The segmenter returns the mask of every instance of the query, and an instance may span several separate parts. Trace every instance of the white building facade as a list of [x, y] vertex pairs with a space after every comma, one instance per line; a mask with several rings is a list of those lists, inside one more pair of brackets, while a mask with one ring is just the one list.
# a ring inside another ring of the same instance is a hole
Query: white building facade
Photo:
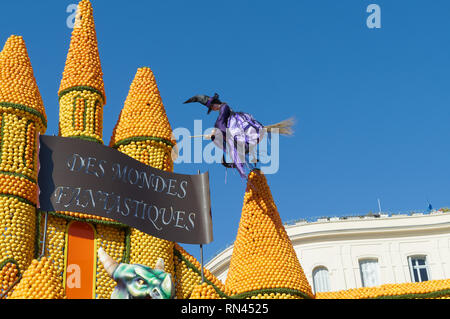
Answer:
[[[435, 211], [428, 214], [398, 215], [389, 216], [383, 214], [375, 216], [321, 219], [311, 223], [303, 222], [285, 226], [307, 278], [315, 292], [335, 291], [388, 284], [445, 279], [450, 278], [450, 212]], [[231, 258], [233, 247], [231, 246], [212, 259], [206, 266], [218, 279], [225, 282]]]

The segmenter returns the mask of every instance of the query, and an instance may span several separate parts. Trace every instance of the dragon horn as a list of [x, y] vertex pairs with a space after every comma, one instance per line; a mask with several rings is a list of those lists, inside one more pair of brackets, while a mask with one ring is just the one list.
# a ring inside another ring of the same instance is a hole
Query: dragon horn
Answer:
[[172, 299], [175, 293], [175, 288], [172, 280], [172, 276], [169, 274], [168, 274], [163, 281], [161, 285], [161, 287], [164, 293]]
[[165, 271], [165, 266], [164, 261], [161, 257], [160, 260], [159, 258], [156, 264], [155, 269]]
[[99, 259], [103, 265], [108, 274], [112, 277], [113, 277], [114, 273], [119, 265], [115, 260], [111, 257], [100, 247], [98, 251], [98, 255]]

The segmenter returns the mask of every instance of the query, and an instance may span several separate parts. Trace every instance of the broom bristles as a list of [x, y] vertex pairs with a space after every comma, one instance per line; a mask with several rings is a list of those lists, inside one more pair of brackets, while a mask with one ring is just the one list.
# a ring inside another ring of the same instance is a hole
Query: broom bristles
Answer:
[[293, 127], [295, 124], [295, 120], [294, 118], [290, 118], [279, 123], [265, 127], [269, 133], [273, 132], [274, 130], [278, 130], [278, 133], [282, 135], [292, 136], [294, 133]]

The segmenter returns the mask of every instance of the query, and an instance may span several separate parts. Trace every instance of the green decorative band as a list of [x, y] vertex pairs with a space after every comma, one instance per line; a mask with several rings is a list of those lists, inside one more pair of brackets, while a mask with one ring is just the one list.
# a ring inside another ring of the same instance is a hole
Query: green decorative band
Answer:
[[4, 134], [5, 120], [4, 116], [1, 116], [0, 136], [0, 163], [2, 162], [3, 152], [2, 150], [5, 148], [3, 148], [4, 144]]
[[97, 123], [97, 118], [99, 115], [100, 119], [99, 117], [100, 122], [103, 122], [103, 120], [100, 115], [102, 114], [97, 114], [102, 112], [100, 102], [99, 100], [96, 100], [94, 106], [93, 115], [93, 119], [92, 123], [94, 123], [94, 133], [99, 135], [103, 133], [99, 132], [102, 127], [100, 126], [102, 125], [95, 126], [95, 123]]
[[64, 137], [71, 138], [75, 138], [84, 140], [92, 142], [95, 142], [103, 145], [104, 144], [103, 141], [100, 140], [96, 138], [87, 136], [66, 136]]
[[102, 220], [97, 219], [93, 218], [82, 218], [63, 214], [56, 212], [49, 212], [41, 211], [40, 209], [39, 213], [48, 213], [50, 217], [51, 216], [52, 216], [64, 219], [70, 221], [76, 221], [90, 223], [94, 224], [98, 224], [115, 227], [118, 228], [128, 228], [130, 227], [126, 225], [118, 222]]
[[125, 245], [124, 254], [122, 259], [122, 263], [127, 264], [131, 263], [130, 262], [131, 241], [131, 228], [127, 227], [125, 230]]
[[230, 298], [233, 299], [245, 299], [250, 298], [253, 296], [269, 294], [286, 294], [298, 296], [304, 299], [314, 299], [314, 297], [303, 292], [295, 289], [285, 288], [273, 288], [271, 289], [266, 289], [256, 290], [239, 294], [231, 296]]
[[36, 231], [35, 258], [38, 258], [41, 249], [40, 242], [41, 233], [40, 226], [43, 214], [48, 213], [49, 216], [51, 216], [63, 219], [67, 221], [73, 221], [84, 222], [94, 224], [99, 224], [119, 228], [123, 228], [125, 231], [125, 247], [124, 251], [123, 262], [129, 263], [130, 257], [131, 242], [130, 238], [131, 234], [131, 230], [129, 226], [117, 222], [101, 220], [93, 219], [86, 219], [67, 215], [55, 212], [46, 212], [39, 210], [37, 212]]
[[[201, 270], [200, 270], [193, 264], [188, 260], [175, 248], [174, 249], [174, 255], [184, 262], [185, 263], [187, 267], [191, 268], [197, 275], [201, 277]], [[209, 285], [213, 287], [217, 294], [222, 298], [231, 299], [231, 297], [227, 295], [222, 291], [216, 285], [206, 278], [204, 278], [205, 282]]]
[[450, 295], [450, 289], [447, 289], [443, 290], [426, 293], [412, 294], [399, 295], [391, 296], [384, 296], [369, 298], [370, 299], [429, 299], [438, 298], [444, 296]]
[[24, 105], [17, 104], [6, 102], [0, 102], [0, 107], [12, 108], [15, 109], [19, 110], [24, 111], [31, 114], [31, 115], [35, 116], [40, 119], [44, 127], [47, 128], [47, 121], [44, 115], [38, 111], [34, 109]]
[[34, 258], [37, 259], [40, 255], [40, 251], [41, 247], [40, 243], [40, 239], [41, 231], [40, 233], [41, 217], [42, 215], [40, 211], [38, 209], [36, 212], [36, 223], [35, 230], [36, 228], [35, 235], [35, 247]]
[[[27, 167], [26, 156], [27, 147], [34, 146], [32, 145], [26, 145], [25, 149], [22, 154], [22, 160], [25, 167]], [[25, 137], [27, 138], [28, 136], [29, 124], [33, 122], [29, 120], [28, 120], [26, 124], [25, 131]], [[27, 142], [28, 144], [28, 139]]]
[[77, 86], [69, 88], [60, 91], [59, 95], [59, 99], [60, 99], [66, 94], [73, 91], [80, 91], [78, 92], [88, 91], [90, 92], [99, 94], [102, 98], [104, 103], [106, 102], [106, 98], [104, 94], [100, 91], [99, 90], [89, 86]]
[[171, 147], [173, 147], [176, 145], [173, 143], [163, 138], [152, 137], [146, 136], [143, 136], [139, 137], [135, 137], [124, 139], [116, 143], [113, 147], [113, 148], [117, 149], [121, 146], [129, 144], [133, 142], [152, 141], [162, 142], [163, 143]]
[[32, 206], [36, 207], [36, 203], [34, 203], [26, 199], [15, 195], [7, 194], [0, 194], [0, 197], [4, 197], [17, 199], [18, 201], [26, 204]]
[[83, 130], [87, 129], [86, 128], [86, 121], [87, 105], [87, 101], [81, 95], [77, 95], [73, 100], [72, 120], [72, 127], [75, 128], [76, 128], [76, 115], [78, 110], [77, 109], [77, 101], [80, 100], [82, 101], [84, 105], [82, 113], [83, 117]]
[[4, 171], [0, 171], [0, 174], [3, 175], [13, 176], [16, 177], [23, 178], [35, 184], [37, 184], [37, 181], [34, 179], [25, 175], [17, 173]]

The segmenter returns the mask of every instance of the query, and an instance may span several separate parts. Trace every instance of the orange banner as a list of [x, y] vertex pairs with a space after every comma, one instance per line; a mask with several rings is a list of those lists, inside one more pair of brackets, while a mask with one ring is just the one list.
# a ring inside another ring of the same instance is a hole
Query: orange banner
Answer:
[[96, 253], [95, 230], [89, 223], [71, 222], [68, 227], [66, 245], [66, 266], [64, 280], [67, 299], [95, 299], [95, 284], [96, 262]]

